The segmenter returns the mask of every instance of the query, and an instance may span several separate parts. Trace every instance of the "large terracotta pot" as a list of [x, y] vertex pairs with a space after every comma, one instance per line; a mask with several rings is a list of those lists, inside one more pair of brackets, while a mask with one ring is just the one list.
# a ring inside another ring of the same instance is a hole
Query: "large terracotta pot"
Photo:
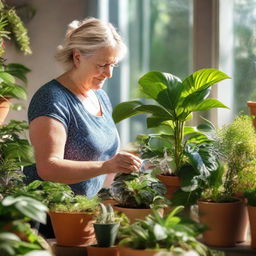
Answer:
[[247, 240], [247, 236], [249, 228], [249, 218], [247, 209], [246, 205], [246, 201], [245, 198], [240, 196], [241, 197], [237, 197], [242, 200], [243, 203], [242, 208], [242, 213], [241, 222], [239, 223], [237, 223], [238, 235], [236, 242], [238, 243], [245, 242]]
[[125, 247], [118, 247], [119, 253], [120, 256], [152, 256], [157, 255], [155, 254], [159, 251], [151, 250], [137, 250]]
[[0, 98], [0, 125], [2, 125], [3, 124], [8, 113], [10, 108], [10, 104], [11, 104], [9, 100], [9, 99], [1, 97]]
[[[146, 216], [152, 213], [151, 209], [144, 209], [130, 208], [126, 208], [115, 205], [113, 207], [115, 211], [118, 211], [125, 214], [127, 216], [131, 223], [133, 223], [138, 219], [142, 220], [145, 219]], [[163, 209], [159, 209], [161, 215], [163, 215]]]
[[250, 224], [251, 242], [251, 247], [254, 249], [256, 249], [256, 206], [252, 206], [248, 205], [247, 207], [248, 207], [249, 218]]
[[209, 202], [198, 200], [199, 214], [199, 218], [200, 222], [208, 227], [208, 230], [203, 233], [203, 238], [205, 243], [210, 246], [221, 247], [231, 247], [235, 245], [239, 236], [239, 228], [243, 219], [243, 209], [244, 203], [241, 199], [234, 202], [221, 203]]
[[95, 243], [96, 240], [93, 226], [94, 220], [94, 215], [85, 213], [78, 213], [56, 212], [49, 212], [54, 232], [56, 239], [58, 245], [71, 246], [87, 246]]
[[248, 101], [247, 104], [248, 108], [249, 106], [250, 113], [253, 117], [253, 122], [255, 129], [256, 127], [256, 102], [250, 101]]
[[88, 246], [87, 249], [87, 256], [119, 256], [119, 252], [116, 246], [108, 247], [102, 247], [92, 246]]
[[166, 196], [168, 199], [172, 199], [172, 197], [175, 191], [181, 187], [180, 178], [177, 176], [171, 176], [159, 174], [159, 175], [155, 176], [166, 186], [167, 190]]

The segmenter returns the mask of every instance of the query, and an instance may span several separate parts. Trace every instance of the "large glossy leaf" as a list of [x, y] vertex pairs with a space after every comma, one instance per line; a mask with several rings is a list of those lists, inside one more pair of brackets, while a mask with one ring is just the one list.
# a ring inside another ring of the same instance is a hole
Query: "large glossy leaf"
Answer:
[[181, 80], [177, 77], [169, 73], [158, 72], [156, 71], [151, 71], [153, 72], [149, 72], [142, 77], [139, 81], [139, 83], [143, 92], [144, 93], [149, 96], [153, 99], [155, 100], [161, 105], [170, 110], [174, 111], [179, 99], [182, 89], [182, 87]]
[[182, 104], [178, 107], [184, 108], [188, 111], [191, 112], [192, 108], [193, 109], [205, 99], [209, 96], [210, 92], [210, 89], [206, 89], [198, 91], [197, 91], [189, 95], [188, 95], [184, 98], [183, 102], [179, 102]]
[[214, 69], [202, 69], [195, 72], [188, 77], [182, 82], [183, 86], [182, 97], [185, 97], [197, 91], [198, 91], [209, 88], [211, 86], [225, 79], [230, 78], [229, 76], [222, 72], [218, 70]]
[[171, 120], [168, 118], [151, 116], [152, 117], [148, 117], [147, 120], [147, 128], [151, 128], [160, 126], [162, 124], [166, 121]]
[[206, 99], [202, 102], [197, 105], [191, 106], [191, 111], [203, 111], [215, 108], [227, 108], [227, 109], [229, 108], [222, 103], [216, 99], [211, 98], [207, 98], [209, 99]]
[[150, 113], [156, 116], [162, 117], [166, 120], [170, 119], [170, 114], [163, 108], [161, 106], [153, 105], [146, 105], [139, 101], [127, 101], [129, 102], [124, 102], [117, 105], [114, 109], [112, 115], [115, 122], [117, 123], [127, 118], [138, 114], [145, 113]]

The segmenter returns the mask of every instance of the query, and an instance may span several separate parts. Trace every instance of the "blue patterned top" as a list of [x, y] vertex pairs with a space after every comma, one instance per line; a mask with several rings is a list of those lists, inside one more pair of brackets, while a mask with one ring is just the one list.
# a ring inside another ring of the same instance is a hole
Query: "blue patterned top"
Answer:
[[[102, 116], [95, 116], [87, 111], [80, 100], [72, 92], [62, 85], [56, 80], [52, 80], [41, 87], [34, 95], [30, 103], [28, 111], [28, 118], [29, 122], [40, 116], [49, 116], [61, 122], [65, 128], [67, 133], [67, 138], [65, 146], [64, 159], [83, 161], [102, 161], [110, 159], [115, 155], [119, 148], [120, 142], [117, 130], [112, 118], [112, 109], [110, 101], [106, 93], [102, 89], [94, 91], [100, 103], [102, 110]], [[96, 195], [103, 185], [104, 181], [106, 175], [101, 175], [76, 184], [69, 185], [76, 194], [84, 194], [90, 197]], [[24, 174], [26, 175], [27, 183], [40, 178], [37, 174], [35, 165], [24, 168]]]

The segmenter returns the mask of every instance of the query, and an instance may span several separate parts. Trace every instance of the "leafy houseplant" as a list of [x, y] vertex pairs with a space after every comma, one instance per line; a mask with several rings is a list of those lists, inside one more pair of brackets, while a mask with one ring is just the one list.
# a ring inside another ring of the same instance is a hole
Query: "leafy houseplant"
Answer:
[[[180, 253], [179, 255], [184, 255], [188, 251], [194, 251], [198, 253], [197, 255], [210, 255], [209, 249], [203, 244], [196, 240], [196, 237], [200, 232], [201, 227], [193, 221], [176, 216], [183, 208], [182, 206], [176, 208], [165, 217], [161, 217], [158, 212], [154, 210], [152, 215], [147, 216], [145, 220], [138, 221], [131, 225], [128, 225], [120, 229], [118, 236], [120, 240], [119, 244], [120, 248], [120, 255], [122, 255], [122, 251], [125, 250], [127, 255], [143, 255], [143, 251], [147, 250], [148, 255], [154, 255], [161, 250]], [[152, 254], [149, 254], [151, 250]]]
[[76, 246], [92, 244], [95, 240], [95, 236], [93, 227], [94, 219], [94, 215], [97, 211], [97, 208], [99, 204], [99, 198], [95, 197], [90, 199], [82, 195], [75, 195], [74, 193], [68, 185], [52, 182], [35, 180], [21, 191], [17, 192], [37, 198], [48, 206], [50, 216], [57, 242], [59, 245], [70, 246]]
[[225, 126], [219, 130], [218, 135], [219, 141], [218, 139], [219, 146], [223, 156], [223, 160], [226, 164], [226, 178], [224, 184], [224, 193], [229, 196], [233, 196], [237, 189], [236, 188], [240, 182], [237, 177], [246, 178], [247, 174], [245, 168], [249, 166], [253, 167], [253, 162], [256, 158], [256, 133], [251, 123], [251, 118], [245, 115], [241, 115], [236, 117], [234, 121], [229, 125]]
[[166, 190], [164, 186], [157, 179], [146, 173], [133, 173], [131, 174], [123, 174], [117, 175], [111, 187], [111, 194], [113, 198], [117, 201], [118, 205], [123, 207], [130, 208], [139, 208], [143, 209], [152, 208], [158, 208], [163, 206], [167, 203], [163, 196]]
[[[254, 161], [256, 150], [256, 134], [254, 129], [252, 126], [250, 117], [245, 115], [241, 115], [236, 117], [234, 121], [230, 124], [225, 126], [217, 131], [217, 144], [222, 156], [221, 159], [224, 163], [223, 167], [218, 169], [210, 178], [206, 187], [204, 187], [204, 191], [201, 195], [201, 200], [198, 201], [200, 217], [204, 224], [207, 224], [210, 228], [210, 230], [205, 232], [204, 236], [206, 243], [215, 246], [233, 246], [238, 241], [244, 241], [246, 236], [246, 211], [244, 201], [235, 197], [240, 196], [243, 191], [248, 185], [252, 187], [256, 185], [254, 177], [251, 181], [249, 181], [251, 176], [255, 176], [256, 173], [252, 174]], [[221, 217], [224, 212], [228, 219], [223, 219], [225, 216]], [[218, 217], [218, 223], [213, 221]], [[230, 210], [229, 214], [224, 211]]]
[[190, 147], [187, 143], [188, 135], [193, 134], [202, 135], [190, 127], [185, 126], [186, 121], [192, 118], [193, 112], [208, 110], [215, 108], [228, 108], [217, 100], [212, 98], [208, 98], [211, 86], [229, 77], [222, 72], [215, 69], [203, 69], [195, 72], [182, 81], [177, 77], [169, 73], [164, 73], [155, 71], [147, 73], [139, 79], [140, 88], [145, 95], [156, 102], [156, 104], [145, 104], [140, 101], [136, 100], [121, 103], [114, 108], [113, 115], [115, 122], [119, 122], [124, 119], [139, 114], [144, 113], [151, 114], [147, 119], [147, 127], [150, 128], [165, 126], [165, 131], [161, 133], [162, 138], [169, 141], [172, 145], [169, 155], [170, 159], [169, 163], [171, 174], [184, 177], [189, 176], [192, 184], [186, 184], [189, 190], [196, 189], [197, 180], [203, 180], [208, 177], [211, 171], [215, 170], [218, 166], [209, 164], [204, 162], [203, 154], [200, 155], [200, 151], [194, 145]]
[[124, 174], [117, 175], [111, 187], [110, 192], [113, 198], [117, 203], [117, 205], [114, 205], [114, 209], [120, 212], [125, 213], [131, 222], [134, 222], [138, 218], [143, 218], [150, 213], [152, 208], [157, 208], [161, 211], [169, 202], [164, 196], [166, 190], [163, 184], [160, 183], [159, 180], [146, 173], [138, 172], [140, 173]]
[[[31, 70], [23, 65], [16, 63], [12, 63], [6, 64], [3, 55], [5, 51], [5, 40], [13, 39], [16, 44], [19, 48], [24, 54], [31, 54], [30, 43], [29, 38], [27, 34], [27, 30], [19, 17], [16, 12], [15, 8], [10, 7], [0, 0], [0, 11], [1, 15], [0, 22], [0, 102], [1, 106], [0, 119], [0, 123], [3, 123], [5, 118], [8, 113], [10, 105], [10, 98], [22, 99], [26, 99], [27, 94], [23, 86], [18, 85], [16, 82], [16, 77], [20, 80], [26, 85], [27, 81], [26, 74]], [[16, 105], [16, 109], [20, 109], [20, 105]]]
[[34, 255], [40, 255], [44, 252], [44, 256], [48, 256], [52, 255], [49, 247], [44, 239], [35, 233], [35, 231], [30, 227], [29, 220], [35, 220], [45, 224], [46, 219], [46, 215], [47, 207], [38, 201], [29, 197], [20, 196], [18, 197], [8, 196], [1, 199], [0, 206], [0, 255], [23, 255], [33, 251]]
[[22, 167], [34, 163], [32, 147], [27, 140], [23, 138], [25, 131], [28, 127], [27, 123], [24, 121], [16, 121], [12, 120], [9, 124], [1, 126], [0, 131], [0, 191], [3, 195], [7, 195], [15, 192], [16, 189], [24, 185], [23, 180]]

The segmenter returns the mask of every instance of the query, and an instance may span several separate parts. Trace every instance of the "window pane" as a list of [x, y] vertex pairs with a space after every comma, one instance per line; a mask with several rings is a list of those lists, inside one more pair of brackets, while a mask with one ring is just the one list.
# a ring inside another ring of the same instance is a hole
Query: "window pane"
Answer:
[[220, 5], [220, 69], [230, 75], [232, 79], [226, 82], [229, 84], [219, 92], [220, 99], [224, 101], [231, 109], [232, 111], [220, 110], [219, 123], [221, 125], [232, 120], [232, 115], [242, 113], [240, 112], [248, 113], [246, 102], [254, 96], [254, 100], [256, 100], [256, 64], [256, 28], [254, 24], [256, 24], [256, 0], [237, 0], [233, 1], [227, 0], [221, 0]]
[[[130, 98], [139, 97], [138, 87], [137, 82], [140, 76], [151, 70], [155, 70], [172, 73], [182, 78], [188, 75], [192, 69], [192, 1], [188, 0], [143, 0], [145, 1], [129, 0], [129, 51], [130, 73]], [[145, 118], [142, 115], [131, 118], [130, 127], [131, 140], [134, 140], [137, 134], [146, 132], [146, 125]]]

